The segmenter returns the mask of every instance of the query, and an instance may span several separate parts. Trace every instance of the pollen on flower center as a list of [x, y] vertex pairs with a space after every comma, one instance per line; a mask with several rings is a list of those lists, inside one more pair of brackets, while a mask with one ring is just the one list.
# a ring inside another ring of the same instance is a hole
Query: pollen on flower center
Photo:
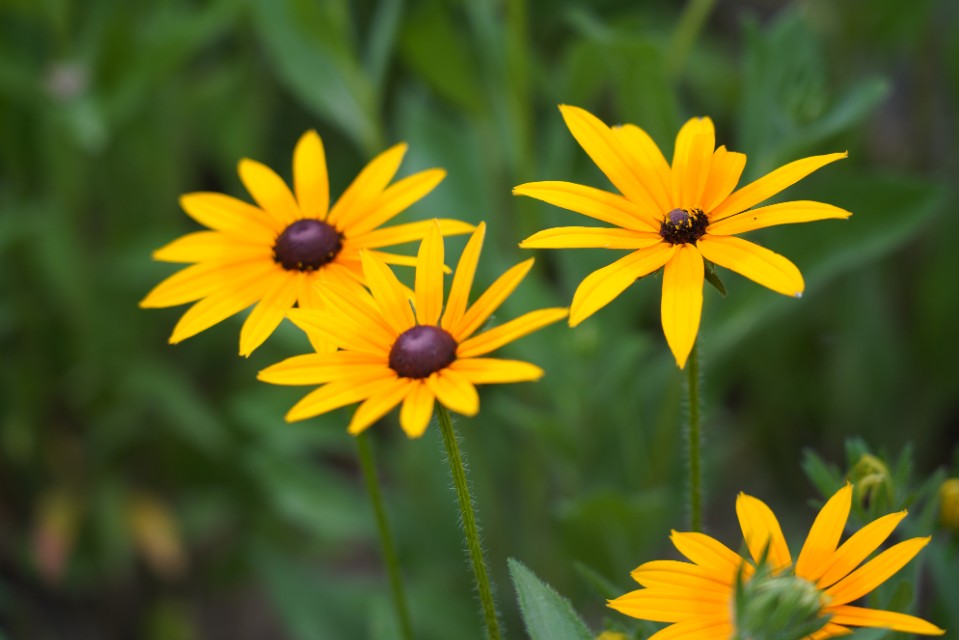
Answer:
[[274, 261], [281, 265], [284, 269], [294, 271], [313, 271], [332, 261], [342, 248], [342, 235], [331, 225], [323, 221], [312, 219], [301, 219], [291, 224], [280, 234], [275, 243], [273, 253]]
[[660, 235], [667, 242], [674, 245], [681, 244], [693, 244], [705, 234], [709, 221], [701, 209], [686, 209], [676, 208], [667, 213], [661, 224]]
[[401, 334], [391, 348], [389, 356], [389, 366], [401, 377], [420, 379], [425, 378], [451, 364], [456, 358], [457, 343], [449, 333], [438, 327], [430, 325], [418, 325], [407, 330]]

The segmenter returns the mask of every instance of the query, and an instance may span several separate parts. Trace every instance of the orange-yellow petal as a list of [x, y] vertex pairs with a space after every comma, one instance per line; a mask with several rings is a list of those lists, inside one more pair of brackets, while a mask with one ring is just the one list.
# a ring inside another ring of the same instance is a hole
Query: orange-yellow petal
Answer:
[[296, 301], [299, 290], [299, 280], [304, 274], [283, 271], [273, 278], [273, 282], [242, 325], [240, 336], [240, 355], [248, 356], [268, 338], [275, 330]]
[[348, 244], [355, 249], [366, 248], [371, 249], [400, 244], [421, 240], [432, 225], [438, 223], [443, 236], [466, 234], [471, 232], [476, 228], [472, 224], [458, 220], [450, 219], [434, 219], [402, 224], [378, 229], [347, 239]]
[[304, 397], [289, 410], [285, 417], [288, 422], [298, 421], [319, 415], [335, 409], [361, 401], [380, 391], [384, 386], [397, 377], [395, 372], [387, 368], [383, 370], [365, 371], [347, 379], [342, 377], [311, 392]]
[[679, 367], [683, 368], [695, 343], [701, 318], [703, 295], [704, 267], [703, 259], [694, 245], [679, 245], [672, 257], [665, 265], [663, 280], [661, 306], [661, 318], [665, 337]]
[[417, 386], [420, 382], [407, 378], [398, 377], [384, 381], [379, 388], [360, 405], [354, 413], [348, 426], [348, 432], [353, 435], [357, 435], [365, 430], [402, 402], [408, 393]]
[[792, 563], [790, 553], [777, 518], [770, 508], [762, 501], [741, 492], [737, 499], [736, 508], [737, 514], [746, 543], [754, 560], [758, 563], [764, 555], [769, 565], [777, 572], [786, 568]]
[[440, 169], [429, 169], [404, 178], [389, 187], [370, 203], [366, 210], [353, 217], [341, 219], [342, 228], [347, 235], [358, 236], [373, 230], [390, 220], [427, 195], [444, 179], [446, 172]]
[[418, 438], [422, 436], [428, 425], [433, 413], [435, 397], [427, 384], [423, 381], [416, 381], [404, 399], [400, 414], [400, 423], [403, 430], [409, 438]]
[[853, 534], [848, 540], [844, 542], [830, 559], [823, 574], [816, 583], [819, 588], [825, 588], [834, 584], [854, 570], [857, 566], [877, 549], [891, 534], [897, 526], [907, 515], [907, 511], [901, 511], [884, 516], [868, 524]]
[[519, 246], [526, 249], [559, 248], [598, 248], [635, 250], [649, 247], [662, 241], [662, 237], [657, 233], [649, 231], [636, 231], [631, 229], [587, 227], [572, 226], [551, 228], [536, 233], [521, 242]]
[[152, 255], [153, 259], [166, 262], [187, 263], [208, 261], [222, 263], [255, 260], [272, 261], [272, 244], [264, 242], [252, 242], [246, 238], [219, 231], [201, 231], [185, 235], [154, 251]]
[[485, 323], [488, 318], [496, 311], [503, 302], [517, 287], [532, 267], [535, 260], [531, 258], [516, 265], [505, 272], [471, 305], [462, 318], [449, 332], [458, 343], [464, 341]]
[[633, 166], [633, 173], [642, 178], [644, 186], [659, 207], [660, 212], [664, 213], [673, 208], [673, 200], [671, 196], [670, 179], [671, 169], [660, 149], [648, 134], [640, 128], [631, 124], [626, 124], [611, 127], [613, 134], [619, 141], [629, 161]]
[[724, 614], [729, 608], [729, 594], [719, 596], [708, 593], [699, 593], [689, 590], [665, 589], [641, 589], [626, 594], [608, 602], [608, 606], [633, 617], [656, 622], [675, 622], [699, 620], [706, 617], [715, 618]]
[[294, 188], [299, 208], [303, 216], [310, 218], [322, 219], [326, 217], [329, 206], [329, 192], [328, 175], [324, 147], [321, 139], [315, 130], [311, 130], [302, 135], [294, 151], [293, 164]]
[[383, 317], [395, 332], [401, 333], [416, 323], [403, 286], [386, 264], [371, 255], [365, 249], [361, 254], [363, 269], [366, 281]]
[[449, 369], [464, 376], [471, 384], [511, 383], [537, 380], [544, 375], [544, 371], [539, 367], [522, 361], [488, 358], [467, 358], [456, 360], [449, 365]]
[[385, 356], [349, 351], [337, 351], [326, 353], [313, 353], [291, 357], [261, 370], [257, 375], [258, 380], [279, 385], [320, 385], [342, 378], [349, 378], [388, 367]]
[[697, 247], [705, 258], [721, 266], [725, 267], [777, 292], [793, 297], [801, 297], [804, 287], [804, 280], [799, 270], [791, 261], [780, 255], [753, 243], [734, 236], [714, 236], [708, 234], [699, 239]]
[[259, 280], [276, 271], [275, 263], [259, 260], [247, 260], [228, 263], [206, 262], [186, 267], [168, 277], [153, 288], [138, 305], [144, 308], [153, 308], [175, 306], [195, 301], [213, 294], [227, 294], [250, 280]]
[[733, 235], [771, 226], [800, 223], [826, 219], [845, 219], [851, 216], [851, 212], [829, 204], [810, 201], [790, 201], [750, 210], [711, 222], [707, 230], [708, 234], [723, 235]]
[[262, 297], [269, 284], [269, 278], [259, 277], [232, 284], [230, 289], [218, 291], [197, 302], [181, 316], [169, 339], [171, 344], [175, 344], [204, 330], [249, 307]]
[[688, 559], [696, 564], [719, 573], [730, 576], [730, 580], [734, 579], [737, 573], [744, 564], [744, 560], [736, 553], [717, 540], [705, 534], [697, 532], [682, 532], [672, 531], [670, 538], [677, 550]]
[[897, 544], [884, 551], [825, 591], [831, 597], [830, 606], [836, 606], [849, 603], [871, 592], [897, 572], [915, 556], [930, 541], [929, 537], [910, 539]]
[[446, 368], [432, 375], [425, 381], [440, 403], [452, 411], [468, 416], [474, 416], [479, 411], [479, 399], [476, 389], [464, 374]]
[[692, 118], [682, 127], [677, 135], [672, 165], [672, 188], [675, 199], [676, 206], [687, 209], [702, 208], [701, 196], [708, 176], [710, 163], [715, 147], [715, 130], [710, 118]]
[[436, 325], [439, 320], [443, 302], [443, 283], [444, 243], [438, 223], [435, 221], [421, 242], [417, 258], [415, 277], [415, 296], [414, 300], [417, 323], [423, 325]]
[[445, 309], [442, 316], [441, 325], [444, 330], [451, 331], [462, 319], [466, 309], [485, 235], [486, 225], [482, 221], [473, 232], [461, 255], [453, 277]]
[[368, 210], [369, 205], [379, 197], [395, 175], [407, 150], [406, 143], [400, 143], [378, 154], [370, 163], [365, 166], [330, 209], [327, 221], [341, 231], [345, 230]]
[[250, 159], [244, 159], [240, 161], [238, 169], [240, 177], [247, 190], [260, 207], [268, 213], [279, 223], [284, 226], [292, 223], [302, 217], [297, 202], [284, 181], [268, 166]]
[[530, 312], [464, 341], [458, 345], [457, 354], [459, 358], [471, 358], [484, 355], [539, 329], [551, 323], [556, 322], [567, 316], [569, 310], [562, 308], [548, 308]]
[[673, 560], [659, 560], [645, 563], [630, 573], [633, 579], [644, 587], [651, 588], [659, 587], [686, 588], [725, 594], [729, 596], [732, 591], [732, 584], [728, 572], [720, 572], [695, 564]]
[[944, 635], [946, 631], [920, 618], [911, 615], [895, 612], [850, 606], [846, 605], [827, 607], [825, 612], [833, 615], [830, 621], [844, 625], [889, 629], [901, 632], [926, 635]]
[[662, 214], [641, 207], [623, 196], [583, 185], [561, 181], [544, 181], [522, 184], [513, 189], [513, 195], [528, 196], [619, 227], [641, 231], [658, 232]]
[[845, 527], [852, 503], [852, 485], [848, 483], [828, 500], [815, 519], [796, 562], [795, 571], [797, 575], [815, 583], [828, 568], [828, 564], [834, 555]]
[[740, 179], [746, 163], [746, 155], [741, 153], [728, 151], [725, 146], [721, 146], [714, 151], [710, 164], [709, 172], [701, 199], [703, 211], [711, 218], [712, 210], [731, 194]]
[[608, 304], [639, 278], [659, 269], [674, 255], [675, 247], [666, 243], [659, 243], [648, 248], [636, 251], [587, 276], [576, 290], [570, 309], [570, 326], [576, 326], [594, 313]]
[[196, 221], [211, 229], [229, 232], [243, 237], [252, 242], [273, 242], [278, 234], [283, 230], [283, 225], [274, 220], [262, 210], [245, 202], [224, 194], [208, 192], [196, 192], [182, 195], [179, 201], [184, 211]]

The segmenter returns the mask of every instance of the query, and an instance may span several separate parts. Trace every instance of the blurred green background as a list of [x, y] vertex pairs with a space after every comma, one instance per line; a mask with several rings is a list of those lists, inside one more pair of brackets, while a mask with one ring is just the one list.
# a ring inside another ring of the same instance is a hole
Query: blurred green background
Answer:
[[[820, 495], [802, 472], [803, 450], [812, 448], [843, 472], [845, 439], [858, 434], [875, 451], [914, 447], [913, 488], [939, 468], [959, 473], [958, 225], [955, 176], [959, 175], [959, 4], [947, 0], [659, 2], [511, 0], [258, 0], [236, 1], [2, 0], [0, 12], [0, 637], [49, 639], [393, 638], [395, 629], [373, 524], [344, 411], [290, 426], [281, 416], [307, 390], [258, 384], [255, 371], [309, 347], [288, 324], [249, 359], [237, 358], [238, 318], [173, 347], [166, 340], [182, 309], [140, 311], [136, 302], [177, 267], [150, 261], [150, 251], [197, 227], [176, 205], [179, 194], [205, 189], [245, 197], [234, 168], [243, 156], [265, 161], [289, 179], [292, 149], [301, 132], [316, 127], [326, 143], [334, 196], [376, 152], [399, 140], [411, 144], [401, 174], [440, 165], [450, 176], [404, 219], [444, 216], [489, 223], [479, 279], [485, 283], [528, 255], [516, 242], [542, 227], [584, 223], [580, 216], [510, 194], [512, 185], [551, 178], [609, 186], [565, 129], [556, 104], [582, 105], [610, 123], [633, 122], [648, 130], [669, 155], [675, 133], [688, 116], [711, 115], [720, 143], [749, 154], [746, 181], [798, 157], [849, 149], [850, 159], [825, 168], [783, 196], [832, 202], [856, 213], [851, 220], [774, 228], [751, 236], [794, 260], [806, 276], [807, 295], [795, 302], [726, 272], [727, 298], [708, 289], [700, 339], [705, 377], [708, 528], [735, 545], [734, 495], [741, 490], [769, 501], [796, 542], [804, 536]], [[568, 597], [597, 632], [606, 625], [633, 631], [632, 621], [604, 609], [604, 596], [634, 588], [627, 573], [642, 561], [669, 556], [668, 529], [683, 528], [682, 384], [659, 327], [659, 276], [644, 280], [578, 329], [554, 325], [502, 351], [543, 365], [548, 375], [540, 383], [483, 389], [480, 416], [459, 422], [509, 637], [523, 637], [505, 560], [515, 556]], [[372, 430], [419, 638], [480, 638], [481, 631], [436, 425], [419, 441], [406, 441], [391, 415]], [[537, 268], [498, 314], [501, 320], [540, 306], [567, 305], [582, 277], [619, 254], [587, 250], [536, 252]], [[933, 497], [909, 532], [936, 535], [924, 562], [941, 568], [919, 582], [921, 613], [959, 631], [959, 588], [941, 567], [958, 562], [956, 532], [937, 530]], [[902, 485], [888, 507], [897, 509], [916, 497]]]

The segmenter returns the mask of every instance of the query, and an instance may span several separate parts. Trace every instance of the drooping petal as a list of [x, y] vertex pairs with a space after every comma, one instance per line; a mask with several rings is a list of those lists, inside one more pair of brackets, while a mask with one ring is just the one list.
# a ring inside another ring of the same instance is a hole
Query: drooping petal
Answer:
[[462, 319], [466, 309], [485, 235], [486, 225], [482, 221], [476, 228], [467, 243], [461, 255], [453, 277], [446, 305], [441, 321], [442, 328], [447, 331], [451, 331]]
[[793, 297], [800, 297], [804, 289], [804, 281], [799, 270], [791, 261], [780, 255], [753, 243], [734, 236], [714, 236], [708, 234], [699, 239], [697, 247], [705, 258], [721, 266], [725, 267], [777, 292]]
[[817, 516], [811, 528], [797, 560], [795, 570], [797, 575], [815, 583], [828, 568], [828, 563], [834, 555], [843, 532], [852, 503], [852, 485], [848, 483], [833, 495], [827, 502]]
[[358, 435], [398, 405], [414, 387], [420, 383], [411, 379], [401, 377], [384, 381], [379, 389], [361, 404], [354, 413], [348, 426], [348, 432], [353, 435]]
[[863, 627], [882, 628], [907, 633], [927, 635], [944, 635], [946, 631], [920, 618], [911, 615], [895, 612], [857, 607], [846, 605], [827, 607], [826, 612], [832, 614], [831, 621], [839, 624]]
[[368, 251], [364, 250], [361, 254], [365, 278], [370, 290], [380, 309], [383, 317], [398, 334], [415, 325], [415, 320], [403, 287], [391, 270], [384, 263], [369, 255]]
[[897, 544], [884, 551], [824, 592], [831, 597], [830, 606], [837, 606], [851, 602], [874, 590], [902, 568], [906, 564], [930, 541], [929, 537], [910, 539]]
[[580, 108], [561, 104], [560, 109], [569, 130], [580, 145], [620, 192], [636, 204], [649, 216], [658, 211], [659, 207], [644, 185], [644, 178], [634, 172], [634, 168], [620, 142], [608, 126], [588, 112]]
[[415, 278], [415, 297], [414, 301], [417, 323], [423, 325], [437, 325], [442, 307], [444, 290], [443, 283], [444, 244], [439, 225], [435, 221], [421, 242], [417, 258]]
[[717, 219], [747, 210], [753, 206], [762, 202], [785, 189], [820, 168], [830, 163], [847, 157], [848, 153], [844, 152], [817, 156], [801, 159], [783, 166], [745, 186], [736, 191], [713, 209], [711, 216]]
[[736, 553], [717, 540], [705, 534], [696, 532], [682, 532], [672, 531], [670, 538], [677, 550], [688, 559], [696, 564], [706, 568], [730, 576], [733, 580], [741, 567], [745, 570], [744, 560]]
[[224, 263], [204, 262], [184, 268], [168, 277], [153, 288], [138, 305], [143, 308], [154, 308], [175, 306], [198, 300], [217, 293], [227, 293], [249, 280], [265, 278], [276, 271], [276, 265], [272, 261], [253, 260], [240, 262]]
[[701, 197], [709, 172], [709, 166], [715, 146], [715, 130], [710, 118], [692, 118], [682, 127], [677, 135], [672, 164], [672, 190], [679, 207], [689, 209], [702, 207]]
[[261, 370], [257, 375], [257, 379], [268, 383], [280, 385], [321, 385], [344, 377], [350, 378], [386, 368], [388, 365], [384, 356], [352, 351], [335, 351], [337, 352], [307, 354], [291, 357]]
[[631, 229], [586, 227], [573, 226], [571, 227], [557, 227], [544, 230], [534, 234], [520, 243], [519, 247], [528, 249], [557, 248], [592, 248], [625, 249], [634, 250], [646, 248], [662, 241], [662, 237], [657, 233], [645, 231], [636, 231]]
[[412, 387], [404, 399], [400, 414], [400, 425], [409, 438], [418, 438], [422, 436], [426, 429], [433, 414], [435, 396], [426, 383], [418, 380]]
[[826, 219], [845, 219], [851, 216], [851, 212], [828, 204], [811, 201], [790, 201], [750, 210], [711, 222], [707, 230], [709, 234], [720, 235], [733, 235], [772, 226], [807, 222]]
[[217, 231], [201, 231], [185, 235], [154, 251], [152, 255], [153, 259], [160, 261], [179, 263], [210, 262], [224, 263], [229, 262], [240, 262], [252, 260], [272, 261], [272, 244], [265, 242], [252, 242], [244, 237]]
[[907, 515], [907, 511], [901, 511], [884, 516], [868, 524], [856, 532], [846, 541], [839, 548], [829, 561], [823, 574], [817, 582], [817, 586], [824, 588], [831, 586], [846, 576], [871, 554], [888, 538], [898, 525]]
[[278, 273], [269, 287], [242, 325], [240, 336], [240, 355], [248, 356], [268, 338], [278, 326], [295, 302], [300, 288], [299, 282], [304, 276], [303, 274], [283, 271]]
[[570, 309], [570, 326], [576, 326], [594, 313], [608, 304], [639, 278], [649, 274], [663, 266], [674, 255], [675, 247], [666, 243], [659, 243], [648, 248], [636, 251], [587, 276], [576, 290]]
[[344, 406], [350, 405], [365, 399], [376, 393], [392, 380], [397, 378], [396, 373], [388, 368], [384, 370], [366, 371], [349, 378], [342, 377], [319, 388], [309, 393], [297, 403], [287, 412], [285, 419], [289, 422], [294, 422], [316, 416]]
[[765, 556], [768, 563], [775, 571], [783, 570], [792, 563], [790, 553], [777, 518], [770, 508], [762, 501], [741, 492], [737, 498], [736, 507], [737, 514], [746, 543], [754, 560], [758, 563]]
[[706, 181], [701, 198], [703, 211], [712, 218], [712, 210], [728, 197], [738, 183], [746, 163], [746, 155], [741, 153], [728, 151], [724, 146], [720, 146], [713, 154], [709, 169], [709, 175]]
[[675, 207], [671, 196], [670, 177], [671, 172], [670, 167], [658, 146], [644, 130], [632, 124], [625, 124], [611, 127], [613, 134], [617, 137], [629, 160], [634, 166], [634, 173], [642, 177], [644, 185], [658, 206], [661, 213], [665, 213]]
[[303, 216], [310, 218], [322, 219], [326, 217], [329, 206], [329, 191], [328, 174], [324, 147], [320, 137], [315, 130], [311, 130], [302, 135], [294, 151], [293, 167], [294, 181], [294, 187], [299, 208]]
[[353, 216], [341, 218], [340, 223], [346, 235], [358, 236], [368, 232], [387, 222], [427, 195], [444, 179], [446, 172], [440, 169], [430, 169], [409, 176], [390, 186], [363, 210], [357, 207]]
[[476, 300], [465, 313], [460, 321], [449, 331], [457, 342], [462, 342], [476, 331], [499, 307], [502, 303], [517, 287], [532, 267], [534, 260], [531, 258], [516, 265], [505, 272], [482, 294]]
[[369, 204], [379, 197], [395, 175], [407, 150], [406, 143], [400, 143], [379, 154], [365, 166], [331, 208], [327, 220], [343, 232], [348, 228], [348, 224], [366, 211]]
[[185, 312], [176, 325], [169, 339], [171, 344], [175, 344], [204, 330], [249, 307], [261, 298], [269, 284], [268, 277], [259, 277], [232, 284], [230, 289], [221, 290], [208, 296], [197, 302]]
[[449, 219], [436, 219], [403, 224], [377, 229], [347, 240], [353, 248], [359, 249], [364, 248], [373, 249], [421, 240], [432, 225], [438, 223], [443, 236], [466, 234], [474, 230], [474, 225], [459, 220]]
[[179, 201], [182, 208], [188, 215], [201, 224], [211, 229], [229, 232], [245, 238], [251, 242], [272, 242], [285, 226], [273, 219], [260, 209], [245, 202], [224, 194], [208, 192], [196, 192], [182, 195]]
[[521, 382], [538, 380], [544, 375], [544, 371], [539, 367], [523, 361], [488, 358], [466, 358], [456, 360], [449, 365], [449, 369], [464, 376], [471, 384], [492, 384]]
[[674, 255], [665, 265], [663, 280], [661, 307], [661, 318], [665, 337], [679, 367], [683, 368], [695, 343], [700, 322], [703, 299], [704, 265], [702, 257], [694, 245], [681, 245], [676, 247]]
[[464, 374], [446, 368], [429, 376], [425, 381], [438, 400], [447, 408], [463, 415], [472, 416], [479, 411], [479, 398], [476, 390]]
[[471, 338], [460, 343], [457, 350], [458, 358], [471, 358], [487, 354], [540, 328], [557, 321], [567, 316], [568, 310], [564, 308], [548, 308], [530, 312]]
[[513, 194], [531, 197], [619, 227], [641, 231], [658, 232], [663, 213], [643, 208], [620, 195], [578, 184], [560, 181], [543, 181], [523, 184], [513, 189]]
[[260, 207], [268, 213], [279, 223], [284, 226], [291, 224], [302, 217], [297, 202], [282, 178], [266, 165], [249, 159], [242, 159], [239, 164], [238, 169], [240, 177], [247, 190]]

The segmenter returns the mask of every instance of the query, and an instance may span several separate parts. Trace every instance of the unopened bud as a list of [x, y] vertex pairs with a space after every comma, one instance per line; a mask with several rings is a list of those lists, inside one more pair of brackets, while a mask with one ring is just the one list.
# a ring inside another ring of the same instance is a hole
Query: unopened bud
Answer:
[[859, 500], [860, 504], [866, 507], [873, 504], [878, 504], [881, 510], [892, 510], [896, 506], [892, 504], [893, 492], [893, 483], [891, 474], [885, 462], [872, 454], [863, 454], [857, 462], [850, 470], [847, 477], [855, 485], [855, 494]]
[[826, 597], [812, 582], [788, 573], [775, 575], [761, 570], [750, 580], [739, 586], [735, 605], [736, 619], [736, 640], [801, 640], [824, 626], [829, 618], [820, 616]]
[[959, 535], [959, 478], [949, 478], [944, 481], [940, 487], [940, 520], [943, 526]]

